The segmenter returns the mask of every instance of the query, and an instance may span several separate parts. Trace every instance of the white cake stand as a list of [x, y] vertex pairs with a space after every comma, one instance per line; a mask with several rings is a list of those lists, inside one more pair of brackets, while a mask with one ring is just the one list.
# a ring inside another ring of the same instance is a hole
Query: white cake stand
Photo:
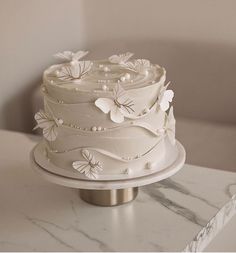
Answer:
[[33, 168], [44, 178], [50, 182], [69, 187], [74, 188], [80, 189], [80, 195], [82, 199], [90, 203], [103, 206], [110, 206], [123, 204], [132, 201], [137, 195], [138, 191], [138, 187], [157, 182], [167, 178], [173, 175], [177, 172], [183, 167], [186, 157], [185, 149], [180, 142], [176, 141], [176, 145], [175, 149], [167, 148], [165, 160], [162, 164], [162, 168], [157, 172], [147, 175], [134, 178], [130, 178], [118, 180], [95, 180], [86, 180], [70, 177], [60, 175], [55, 173], [55, 168], [53, 171], [50, 166], [44, 167], [36, 162], [34, 154], [40, 143], [36, 145], [30, 154], [30, 160]]

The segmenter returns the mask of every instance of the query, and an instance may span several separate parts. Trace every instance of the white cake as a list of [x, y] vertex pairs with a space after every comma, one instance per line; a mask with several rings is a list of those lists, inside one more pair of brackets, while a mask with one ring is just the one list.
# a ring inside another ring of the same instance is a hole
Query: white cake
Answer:
[[158, 171], [158, 166], [164, 159], [167, 145], [175, 146], [175, 120], [173, 114], [173, 107], [169, 107], [174, 95], [173, 90], [168, 90], [165, 84], [166, 72], [164, 68], [151, 64], [148, 60], [132, 58], [133, 54], [127, 53], [120, 55], [114, 55], [105, 60], [94, 61], [81, 59], [86, 56], [87, 52], [81, 51], [74, 53], [66, 51], [55, 56], [63, 60], [63, 64], [53, 65], [44, 72], [42, 90], [44, 98], [44, 110], [37, 113], [35, 117], [38, 127], [43, 129], [45, 154], [49, 162], [63, 174], [86, 180], [114, 180], [133, 177], [138, 177]]

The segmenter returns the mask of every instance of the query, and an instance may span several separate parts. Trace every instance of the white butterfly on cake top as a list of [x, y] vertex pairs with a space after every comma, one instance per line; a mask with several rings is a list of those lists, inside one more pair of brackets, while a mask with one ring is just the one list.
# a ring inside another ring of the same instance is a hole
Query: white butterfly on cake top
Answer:
[[112, 63], [119, 64], [123, 64], [127, 62], [133, 55], [133, 53], [128, 52], [126, 53], [117, 55], [113, 55], [109, 57], [109, 61]]
[[55, 73], [60, 80], [67, 81], [74, 81], [79, 80], [85, 75], [89, 72], [92, 66], [93, 65], [91, 61], [72, 61], [71, 64], [63, 67]]
[[86, 51], [78, 51], [75, 53], [74, 53], [71, 51], [62, 51], [64, 52], [59, 52], [54, 55], [54, 57], [60, 59], [68, 61], [78, 61], [88, 54], [90, 52]]

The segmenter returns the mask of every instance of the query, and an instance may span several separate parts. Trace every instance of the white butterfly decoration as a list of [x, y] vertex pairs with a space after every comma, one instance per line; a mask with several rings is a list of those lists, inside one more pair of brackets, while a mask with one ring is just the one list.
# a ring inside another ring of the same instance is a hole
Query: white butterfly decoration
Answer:
[[59, 70], [56, 73], [57, 77], [62, 80], [65, 81], [76, 80], [81, 79], [84, 75], [88, 73], [92, 66], [93, 65], [91, 61], [78, 61], [74, 62], [73, 63], [66, 66], [64, 66]]
[[113, 55], [109, 57], [109, 61], [112, 63], [122, 64], [128, 61], [133, 55], [133, 53], [128, 52], [126, 53], [117, 55]]
[[87, 177], [91, 179], [97, 179], [98, 177], [98, 172], [101, 171], [102, 171], [102, 166], [100, 162], [95, 160], [94, 156], [87, 150], [85, 149], [84, 148], [81, 152], [81, 153], [85, 160], [83, 161], [75, 161], [72, 163], [72, 167], [76, 170], [82, 174], [84, 173], [86, 177]]
[[132, 62], [133, 61], [131, 61], [123, 63], [121, 65], [126, 68], [130, 70], [138, 73], [145, 74], [146, 70], [151, 67], [151, 64], [149, 60], [143, 59], [138, 59]]
[[170, 102], [172, 102], [174, 95], [174, 94], [173, 90], [167, 90], [167, 88], [169, 84], [169, 82], [166, 86], [162, 87], [161, 92], [160, 90], [160, 95], [158, 99], [158, 102], [157, 102], [160, 107], [162, 111], [167, 111], [169, 107]]
[[57, 138], [58, 132], [58, 127], [62, 125], [63, 124], [63, 120], [61, 119], [57, 119], [48, 113], [44, 111], [40, 110], [40, 111], [36, 113], [34, 117], [37, 122], [37, 124], [34, 128], [33, 130], [39, 128], [43, 129], [43, 136], [49, 141], [53, 141]]
[[166, 122], [165, 127], [166, 133], [172, 145], [175, 145], [176, 140], [175, 139], [175, 129], [176, 121], [174, 117], [173, 108], [173, 106], [171, 106], [171, 107], [168, 114], [166, 118]]
[[113, 97], [112, 99], [108, 98], [99, 98], [95, 101], [95, 105], [102, 111], [107, 114], [110, 112], [110, 117], [113, 122], [117, 123], [121, 123], [124, 121], [124, 117], [129, 115], [128, 114], [134, 113], [134, 108], [133, 110], [134, 102], [127, 95], [127, 93], [122, 87], [120, 84], [117, 84], [113, 90]]
[[55, 54], [54, 57], [56, 57], [56, 58], [68, 61], [78, 61], [82, 58], [88, 54], [88, 51], [78, 51], [75, 53], [74, 53], [70, 51], [63, 51], [65, 52], [60, 52]]

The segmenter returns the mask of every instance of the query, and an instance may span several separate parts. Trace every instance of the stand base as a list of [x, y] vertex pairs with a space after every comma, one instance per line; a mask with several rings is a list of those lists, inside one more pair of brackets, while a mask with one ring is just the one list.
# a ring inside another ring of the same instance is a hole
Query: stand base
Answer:
[[102, 190], [96, 190], [80, 189], [80, 195], [81, 199], [89, 203], [94, 205], [105, 206], [112, 206], [121, 205], [129, 202], [135, 199], [138, 193], [138, 187], [133, 187], [129, 188], [122, 189]]

